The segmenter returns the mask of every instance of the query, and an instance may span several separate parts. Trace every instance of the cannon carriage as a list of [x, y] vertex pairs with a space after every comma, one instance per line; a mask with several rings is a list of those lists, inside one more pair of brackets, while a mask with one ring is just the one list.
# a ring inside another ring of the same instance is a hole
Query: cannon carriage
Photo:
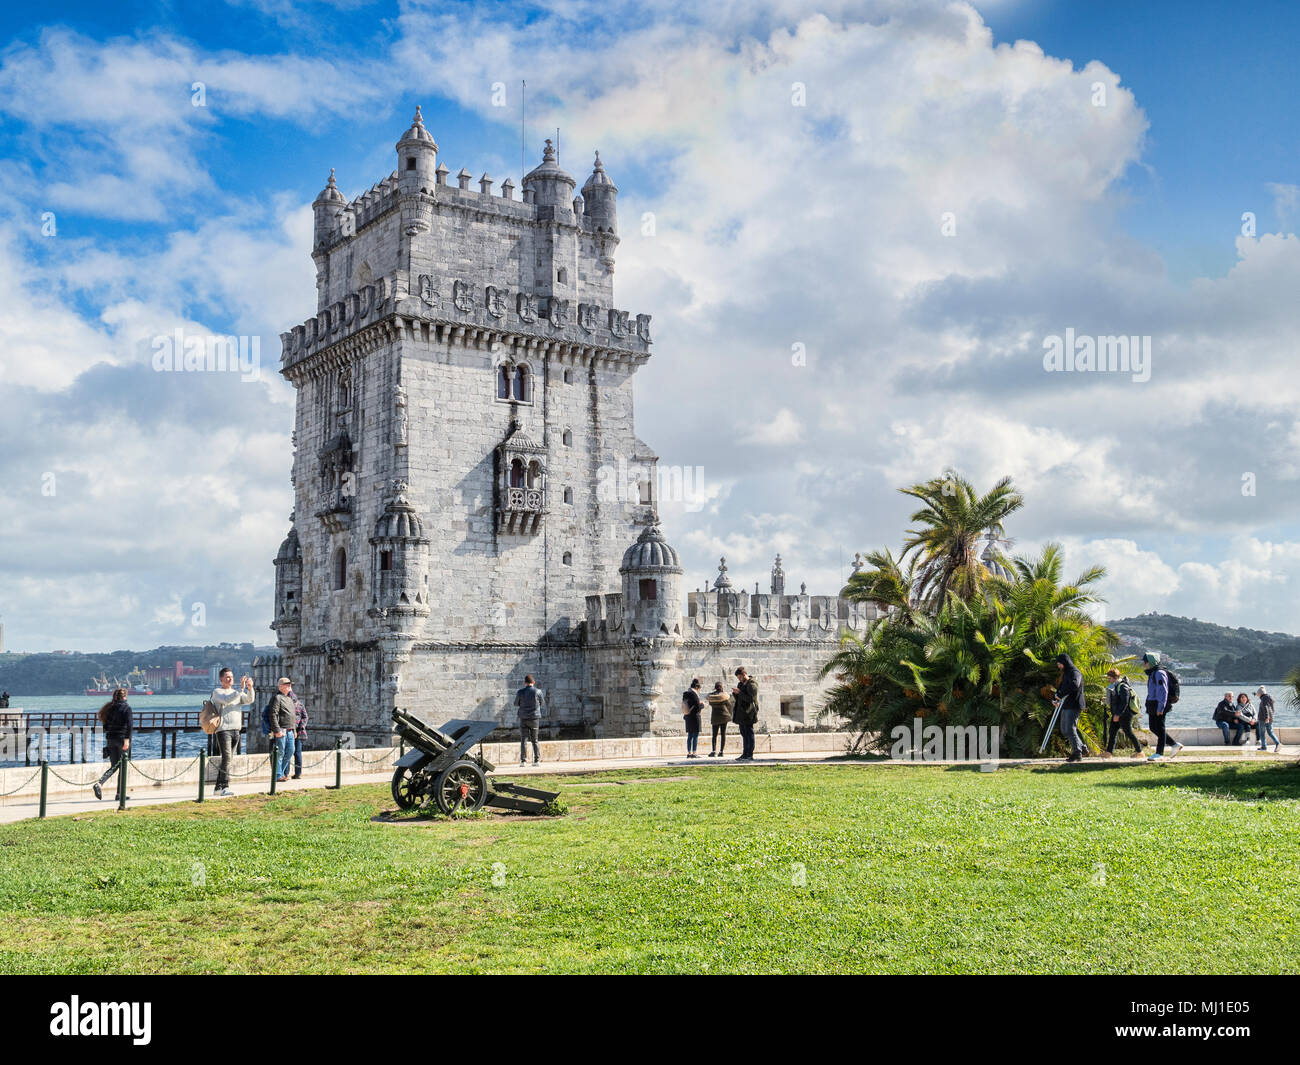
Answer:
[[495, 765], [473, 750], [497, 727], [495, 722], [454, 719], [435, 729], [405, 711], [395, 710], [393, 714], [395, 730], [412, 747], [397, 763], [391, 783], [392, 796], [401, 809], [411, 809], [432, 799], [444, 814], [477, 810], [487, 805], [540, 815], [560, 794], [491, 778]]

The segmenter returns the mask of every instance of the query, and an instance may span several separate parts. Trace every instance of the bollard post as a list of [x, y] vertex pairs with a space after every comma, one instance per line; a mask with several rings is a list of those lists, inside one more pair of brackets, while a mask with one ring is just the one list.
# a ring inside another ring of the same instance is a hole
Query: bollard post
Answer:
[[342, 757], [342, 750], [341, 737], [336, 737], [336, 776], [334, 788], [337, 790], [341, 789]]
[[198, 796], [196, 801], [200, 803], [204, 801], [204, 797], [206, 777], [206, 751], [201, 748], [199, 754], [199, 767]]
[[126, 809], [127, 797], [127, 775], [129, 763], [129, 749], [122, 751], [118, 774], [118, 797], [119, 803], [117, 809], [121, 811]]
[[280, 741], [272, 735], [270, 742], [271, 777], [270, 793], [273, 797], [276, 793], [277, 777], [279, 760], [278, 755], [278, 746]]
[[47, 760], [42, 759], [40, 765], [40, 783], [39, 818], [44, 819], [46, 816], [47, 806], [48, 776], [49, 766]]

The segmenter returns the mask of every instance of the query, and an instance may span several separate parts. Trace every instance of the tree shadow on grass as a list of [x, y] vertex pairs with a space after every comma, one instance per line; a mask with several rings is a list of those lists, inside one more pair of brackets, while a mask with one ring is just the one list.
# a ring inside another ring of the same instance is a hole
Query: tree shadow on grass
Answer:
[[1172, 777], [1160, 771], [1145, 773], [1140, 776], [1103, 782], [1103, 786], [1125, 789], [1145, 789], [1174, 786], [1199, 792], [1203, 797], [1255, 802], [1300, 800], [1300, 764], [1293, 762], [1272, 762], [1256, 765], [1225, 763], [1205, 765], [1192, 772], [1181, 772]]

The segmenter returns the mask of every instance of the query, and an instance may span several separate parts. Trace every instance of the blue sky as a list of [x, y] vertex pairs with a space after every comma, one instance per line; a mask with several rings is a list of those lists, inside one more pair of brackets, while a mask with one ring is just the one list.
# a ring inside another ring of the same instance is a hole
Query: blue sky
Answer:
[[[271, 371], [256, 382], [169, 379], [149, 368], [150, 339], [175, 329], [257, 336], [273, 369], [280, 333], [315, 312], [309, 206], [332, 166], [351, 197], [393, 170], [393, 145], [419, 102], [448, 167], [520, 181], [519, 79], [529, 81], [528, 167], [559, 125], [563, 164], [582, 181], [598, 148], [620, 190], [619, 303], [655, 315], [656, 355], [638, 377], [637, 430], [667, 464], [705, 467], [708, 498], [665, 511], [665, 528], [698, 586], [727, 554], [733, 576], [752, 585], [781, 551], [792, 583], [833, 591], [854, 551], [899, 543], [908, 510], [894, 488], [954, 466], [983, 485], [1009, 472], [1030, 499], [1012, 532], [1025, 550], [1060, 539], [1072, 567], [1106, 564], [1112, 616], [1153, 609], [1300, 633], [1300, 391], [1294, 375], [1300, 186], [1292, 51], [1300, 16], [1289, 4], [949, 3], [944, 0], [765, 0], [682, 11], [668, 0], [457, 5], [237, 0], [222, 4], [63, 4], [0, 13], [0, 299], [0, 393], [9, 415], [0, 426], [0, 502], [12, 520], [0, 565], [0, 608], [10, 645], [30, 649], [269, 639], [271, 558], [287, 527], [291, 390]], [[1154, 337], [1151, 381], [1043, 372], [1042, 341], [1065, 330]], [[726, 410], [729, 431], [699, 434], [701, 418]], [[193, 602], [208, 606], [205, 631], [188, 623]], [[191, 106], [192, 81], [205, 82], [205, 107]], [[791, 345], [806, 346], [807, 366], [791, 366]], [[1107, 85], [1105, 107], [1089, 101], [1094, 82]], [[1256, 213], [1256, 234], [1242, 235], [1242, 212]], [[493, 83], [506, 84], [506, 107], [492, 105]]]

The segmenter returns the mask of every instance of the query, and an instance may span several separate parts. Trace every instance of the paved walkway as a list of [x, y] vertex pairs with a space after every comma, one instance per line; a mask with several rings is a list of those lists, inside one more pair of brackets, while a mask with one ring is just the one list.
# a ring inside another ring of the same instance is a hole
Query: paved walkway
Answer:
[[[698, 758], [674, 757], [609, 759], [553, 762], [523, 767], [498, 764], [496, 774], [504, 778], [540, 775], [579, 775], [597, 772], [657, 768], [705, 769], [720, 766], [736, 766], [735, 757], [709, 758], [706, 752]], [[1300, 746], [1287, 745], [1277, 754], [1244, 747], [1187, 747], [1177, 756], [1165, 761], [1202, 763], [1256, 761], [1294, 761], [1300, 754]], [[759, 755], [749, 766], [822, 763], [864, 767], [883, 767], [959, 764], [948, 762], [908, 762], [883, 759], [851, 759], [825, 752], [794, 752], [778, 755]], [[115, 792], [106, 791], [103, 801], [63, 795], [49, 797], [46, 817], [69, 816], [116, 812]], [[128, 808], [195, 801], [194, 784], [183, 788], [142, 786], [138, 782], [129, 788]], [[0, 805], [0, 824], [38, 817], [39, 805], [36, 799]], [[332, 786], [332, 779], [315, 777], [277, 784], [277, 794]], [[1091, 755], [1083, 766], [1146, 765], [1146, 760], [1119, 753], [1110, 759]], [[344, 775], [343, 784], [386, 783], [392, 776], [391, 768], [381, 772]], [[1000, 760], [999, 767], [1009, 768], [1027, 765], [1049, 767], [1064, 766], [1064, 759]], [[236, 796], [268, 793], [267, 784], [235, 786]], [[218, 805], [226, 800], [214, 798], [209, 788], [204, 805]]]

